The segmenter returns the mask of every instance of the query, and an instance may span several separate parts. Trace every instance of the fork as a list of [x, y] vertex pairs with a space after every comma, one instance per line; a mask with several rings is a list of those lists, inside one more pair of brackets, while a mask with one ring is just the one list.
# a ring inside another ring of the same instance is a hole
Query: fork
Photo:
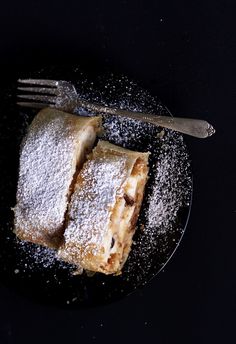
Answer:
[[70, 82], [53, 80], [39, 79], [19, 79], [18, 82], [20, 85], [17, 90], [27, 92], [30, 94], [21, 94], [17, 96], [25, 101], [16, 102], [18, 105], [24, 107], [37, 108], [54, 107], [60, 110], [74, 113], [76, 109], [81, 108], [97, 113], [101, 113], [107, 115], [115, 115], [138, 120], [173, 130], [185, 134], [199, 138], [205, 138], [214, 134], [215, 130], [211, 124], [204, 120], [178, 117], [161, 116], [131, 111], [105, 106], [98, 104], [89, 102], [80, 98], [74, 86]]

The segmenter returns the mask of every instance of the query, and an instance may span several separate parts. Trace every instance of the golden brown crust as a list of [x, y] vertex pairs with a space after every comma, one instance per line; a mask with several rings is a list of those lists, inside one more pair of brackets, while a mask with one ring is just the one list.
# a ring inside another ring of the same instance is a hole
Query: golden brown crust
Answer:
[[[137, 219], [141, 204], [148, 172], [147, 162], [149, 153], [143, 153], [135, 152], [116, 146], [104, 141], [100, 141], [81, 171], [78, 176], [75, 193], [73, 194], [68, 213], [68, 225], [65, 231], [65, 243], [59, 250], [59, 257], [74, 264], [79, 265], [88, 270], [102, 272], [106, 274], [119, 273], [123, 266], [128, 256], [130, 249]], [[126, 197], [133, 198], [133, 204], [126, 204]], [[130, 193], [133, 184], [134, 190]], [[115, 240], [114, 247], [112, 246]]]

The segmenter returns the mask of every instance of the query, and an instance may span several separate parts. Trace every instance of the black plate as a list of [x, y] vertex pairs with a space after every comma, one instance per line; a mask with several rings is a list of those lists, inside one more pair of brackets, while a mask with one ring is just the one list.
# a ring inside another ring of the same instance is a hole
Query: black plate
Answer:
[[[116, 76], [110, 73], [99, 75], [95, 73], [82, 72], [80, 67], [67, 67], [48, 68], [32, 73], [19, 73], [10, 85], [5, 85], [1, 92], [0, 113], [1, 117], [0, 130], [1, 147], [0, 176], [1, 183], [0, 192], [0, 271], [1, 281], [8, 286], [45, 303], [53, 303], [70, 306], [89, 306], [109, 302], [133, 292], [137, 287], [143, 286], [164, 267], [176, 249], [183, 235], [189, 216], [192, 191], [192, 183], [189, 158], [182, 136], [172, 131], [159, 128], [133, 120], [129, 120], [116, 117], [104, 118], [105, 133], [103, 138], [124, 147], [139, 151], [150, 151], [150, 174], [130, 256], [120, 276], [106, 276], [102, 274], [72, 276], [73, 266], [57, 261], [53, 251], [28, 243], [23, 244], [17, 241], [12, 231], [13, 225], [13, 213], [11, 209], [15, 204], [20, 142], [36, 111], [20, 109], [15, 106], [16, 98], [16, 81], [18, 77], [24, 78], [33, 77], [68, 80], [73, 82], [81, 96], [89, 100], [133, 110], [151, 112], [164, 115], [170, 115], [169, 111], [154, 97], [124, 76]], [[78, 109], [84, 114], [84, 109]]]

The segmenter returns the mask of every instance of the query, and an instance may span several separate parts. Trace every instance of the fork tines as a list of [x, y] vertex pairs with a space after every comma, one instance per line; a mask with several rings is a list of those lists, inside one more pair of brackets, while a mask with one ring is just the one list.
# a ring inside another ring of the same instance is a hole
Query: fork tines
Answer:
[[41, 79], [18, 79], [18, 81], [19, 83], [35, 85], [39, 85], [49, 87], [57, 87], [59, 82], [60, 81], [55, 80]]
[[20, 85], [17, 89], [20, 91], [26, 92], [26, 94], [18, 94], [18, 98], [35, 101], [36, 102], [17, 102], [18, 106], [37, 108], [42, 108], [55, 105], [56, 101], [56, 97], [59, 95], [58, 84], [59, 82], [55, 80], [37, 79], [18, 79], [18, 83], [24, 85]]

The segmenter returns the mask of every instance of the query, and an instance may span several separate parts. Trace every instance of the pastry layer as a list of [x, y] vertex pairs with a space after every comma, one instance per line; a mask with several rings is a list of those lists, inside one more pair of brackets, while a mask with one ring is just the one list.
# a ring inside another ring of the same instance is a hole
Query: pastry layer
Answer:
[[67, 223], [64, 235], [64, 243], [58, 252], [59, 257], [69, 262], [91, 271], [98, 271], [108, 274], [120, 272], [128, 256], [131, 246], [135, 227], [142, 200], [148, 172], [148, 157], [149, 153], [140, 153], [121, 148], [104, 141], [100, 141], [94, 150], [78, 175], [75, 190], [72, 196], [67, 216]]
[[73, 115], [51, 108], [47, 108], [40, 111], [34, 119], [30, 126], [21, 146], [19, 170], [19, 176], [17, 190], [17, 203], [14, 209], [15, 217], [15, 233], [21, 239], [53, 248], [57, 248], [61, 241], [64, 229], [65, 214], [72, 189], [73, 180], [76, 170], [82, 166], [86, 156], [92, 149], [100, 123], [100, 117], [81, 117]]

